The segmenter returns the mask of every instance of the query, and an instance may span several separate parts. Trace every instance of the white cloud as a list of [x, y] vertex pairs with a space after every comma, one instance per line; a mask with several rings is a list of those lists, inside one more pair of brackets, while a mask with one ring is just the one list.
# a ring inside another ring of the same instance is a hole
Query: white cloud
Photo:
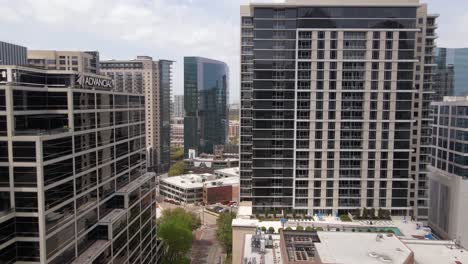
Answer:
[[[89, 0], [72, 1], [60, 0], [18, 0], [4, 2], [0, 0], [1, 11], [8, 11], [9, 16], [0, 15], [0, 21], [16, 22], [19, 26], [33, 26], [38, 24], [58, 32], [63, 32], [59, 37], [70, 38], [70, 42], [82, 35], [89, 35], [112, 43], [123, 43], [127, 46], [135, 46], [137, 50], [150, 50], [153, 57], [173, 59], [177, 60], [174, 78], [175, 93], [181, 93], [183, 89], [183, 56], [202, 56], [225, 61], [230, 66], [231, 92], [231, 97], [237, 101], [239, 90], [239, 33], [238, 10], [233, 12], [232, 8], [238, 8], [240, 1], [224, 0], [216, 0], [216, 4], [212, 6], [201, 5], [200, 1], [166, 0], [101, 0], [97, 1]], [[121, 58], [119, 54], [111, 54], [110, 57]], [[101, 53], [110, 54], [102, 49]], [[53, 36], [47, 36], [54, 42]], [[129, 54], [128, 49], [124, 54]]]

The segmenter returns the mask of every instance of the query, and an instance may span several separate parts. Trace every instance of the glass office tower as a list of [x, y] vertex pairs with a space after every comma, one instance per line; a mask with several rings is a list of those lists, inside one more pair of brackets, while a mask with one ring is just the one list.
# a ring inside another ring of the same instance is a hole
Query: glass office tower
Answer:
[[229, 99], [228, 76], [228, 66], [223, 62], [200, 57], [184, 57], [184, 104], [185, 108], [184, 127], [184, 149], [187, 156], [188, 149], [194, 149], [201, 153], [213, 153], [213, 149], [215, 145], [225, 145], [227, 141], [228, 127], [228, 103]]
[[252, 201], [254, 212], [296, 212], [312, 214], [320, 212], [335, 214], [366, 207], [388, 209], [395, 215], [412, 215], [420, 219], [427, 217], [427, 202], [426, 165], [429, 160], [431, 75], [434, 64], [432, 52], [435, 37], [435, 16], [427, 16], [427, 7], [416, 0], [406, 1], [368, 1], [364, 4], [359, 1], [315, 1], [288, 0], [283, 4], [252, 4], [241, 7], [241, 176], [241, 201]]
[[0, 66], [0, 259], [2, 263], [13, 263], [17, 262], [58, 264], [69, 263], [156, 263], [157, 247], [155, 229], [155, 175], [146, 172], [145, 119], [144, 95], [142, 89], [115, 91], [113, 81], [108, 77], [80, 72], [71, 73], [16, 66]]
[[443, 96], [464, 96], [468, 95], [468, 48], [436, 48], [436, 57], [437, 68], [435, 72], [435, 82], [434, 86], [435, 92], [435, 96], [434, 101], [442, 101]]

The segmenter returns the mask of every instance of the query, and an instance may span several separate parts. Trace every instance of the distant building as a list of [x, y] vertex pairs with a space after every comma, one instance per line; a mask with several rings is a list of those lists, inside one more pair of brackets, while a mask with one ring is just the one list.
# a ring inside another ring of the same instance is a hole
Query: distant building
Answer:
[[444, 96], [468, 96], [468, 48], [436, 48], [436, 52], [435, 61], [437, 65], [435, 69], [434, 84], [433, 86], [435, 91], [434, 101], [441, 101]]
[[5, 42], [0, 41], [0, 65], [26, 65], [27, 63], [27, 48], [22, 46]]
[[466, 129], [468, 126], [468, 97], [445, 97], [443, 102], [433, 102], [434, 110], [432, 162], [430, 167], [430, 204], [428, 223], [435, 233], [446, 239], [454, 239], [463, 246], [468, 248], [468, 212], [467, 208], [468, 198], [468, 132]]
[[101, 69], [101, 73], [114, 79], [116, 87], [119, 91], [125, 91], [140, 90], [144, 91], [145, 97], [146, 137], [146, 146], [149, 152], [148, 163], [149, 169], [159, 172], [168, 171], [170, 162], [170, 141], [171, 137], [170, 133], [170, 102], [172, 86], [172, 62], [165, 60], [154, 60], [148, 56], [139, 56], [134, 60], [112, 60], [100, 62]]
[[99, 74], [99, 52], [95, 51], [68, 51], [46, 50], [28, 50], [27, 55], [28, 63], [33, 66], [39, 67], [50, 70], [54, 70], [73, 71]]
[[229, 138], [235, 138], [239, 139], [239, 136], [240, 122], [236, 120], [229, 120]]
[[184, 136], [185, 155], [187, 156], [189, 149], [195, 149], [199, 153], [213, 153], [213, 149], [215, 145], [223, 145], [227, 143], [228, 137], [228, 113], [229, 91], [228, 85], [229, 81], [227, 64], [223, 62], [200, 57], [184, 57], [184, 103], [185, 107]]
[[239, 158], [236, 156], [230, 157], [216, 158], [212, 155], [201, 155], [203, 156], [183, 160], [187, 163], [189, 171], [190, 170], [196, 170], [197, 168], [204, 169], [208, 169], [208, 171], [213, 171], [219, 169], [235, 167], [239, 167]]
[[183, 118], [172, 118], [171, 121], [171, 146], [173, 146], [183, 148], [184, 146], [184, 122]]
[[173, 117], [178, 118], [183, 118], [184, 116], [184, 95], [174, 95], [174, 100], [173, 113]]

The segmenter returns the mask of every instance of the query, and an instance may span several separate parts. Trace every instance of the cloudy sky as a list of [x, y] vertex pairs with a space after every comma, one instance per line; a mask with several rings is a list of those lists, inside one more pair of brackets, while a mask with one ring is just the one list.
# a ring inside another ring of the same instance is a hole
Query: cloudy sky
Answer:
[[[170, 59], [176, 61], [174, 75], [174, 94], [183, 94], [183, 56], [203, 56], [228, 62], [230, 69], [231, 102], [239, 102], [239, 5], [246, 3], [250, 0], [0, 0], [0, 40], [23, 45], [31, 49], [88, 50], [99, 50], [102, 59], [131, 59], [139, 55], [148, 55], [154, 58]], [[430, 13], [439, 13], [438, 46], [451, 47], [468, 47], [468, 0], [421, 0], [428, 4]], [[281, 2], [281, 0], [266, 0], [266, 2]], [[254, 0], [259, 2], [264, 0]]]

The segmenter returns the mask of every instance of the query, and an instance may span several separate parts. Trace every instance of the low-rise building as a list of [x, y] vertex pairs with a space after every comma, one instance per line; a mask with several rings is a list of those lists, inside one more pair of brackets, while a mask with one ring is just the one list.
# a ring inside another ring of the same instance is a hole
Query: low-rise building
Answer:
[[219, 178], [235, 177], [239, 177], [239, 167], [232, 167], [228, 168], [220, 169], [214, 171], [214, 174]]
[[188, 203], [195, 203], [202, 202], [206, 204], [210, 204], [229, 201], [238, 201], [239, 191], [239, 177], [218, 178], [213, 174], [204, 173], [206, 174], [189, 174], [160, 179], [159, 194], [165, 197], [185, 204]]
[[211, 204], [227, 202], [232, 201], [239, 202], [239, 176], [234, 177], [222, 178], [204, 183], [203, 190], [203, 204]]
[[237, 158], [215, 158], [215, 157], [211, 155], [207, 155], [203, 157], [196, 157], [191, 159], [187, 159], [183, 160], [188, 164], [189, 169], [196, 168], [208, 168], [214, 170], [226, 168], [237, 167], [239, 166], [239, 159]]

